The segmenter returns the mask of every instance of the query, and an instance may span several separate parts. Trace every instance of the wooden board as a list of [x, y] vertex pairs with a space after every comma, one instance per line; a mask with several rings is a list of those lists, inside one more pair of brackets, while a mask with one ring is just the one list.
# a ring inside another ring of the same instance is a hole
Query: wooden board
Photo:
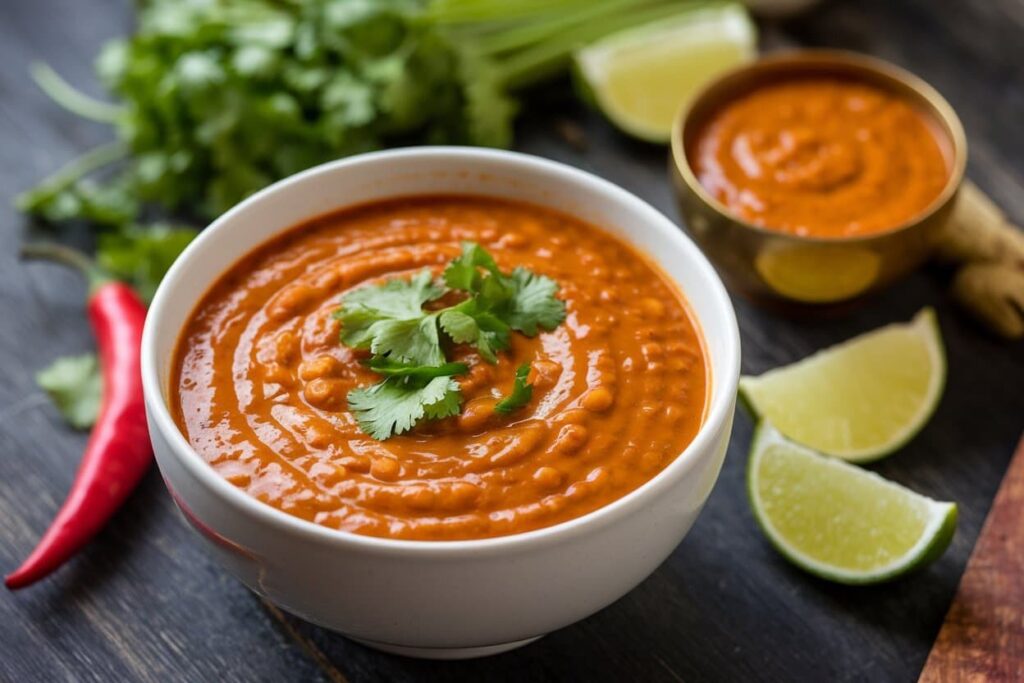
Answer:
[[981, 681], [1024, 681], [1024, 441], [1023, 439], [1004, 478], [970, 559], [954, 600], [920, 678], [920, 683], [975, 683]]
[[[924, 304], [937, 306], [950, 360], [949, 386], [933, 421], [905, 450], [876, 467], [883, 474], [933, 497], [958, 501], [961, 511], [960, 530], [945, 557], [923, 573], [898, 583], [872, 588], [846, 588], [811, 579], [781, 560], [761, 537], [746, 505], [743, 475], [752, 424], [740, 414], [720, 481], [692, 533], [647, 582], [601, 613], [508, 655], [464, 663], [431, 663], [383, 655], [268, 608], [218, 568], [176, 513], [155, 471], [85, 554], [45, 583], [16, 594], [0, 592], [0, 681], [377, 681], [577, 680], [912, 681], [919, 675], [1024, 423], [1024, 346], [994, 341], [946, 302], [942, 275], [922, 272], [841, 320], [796, 321], [777, 318], [737, 299], [746, 373], [758, 373], [887, 322], [909, 319]], [[67, 430], [33, 382], [33, 372], [58, 355], [92, 348], [82, 311], [83, 286], [74, 276], [51, 266], [18, 264], [15, 247], [32, 229], [11, 207], [7, 199], [87, 148], [110, 138], [109, 130], [62, 113], [34, 88], [26, 72], [30, 60], [45, 59], [72, 82], [100, 95], [90, 65], [102, 41], [131, 30], [130, 0], [12, 0], [0, 5], [0, 278], [0, 568], [11, 568], [29, 551], [66, 492], [86, 436]], [[929, 0], [830, 0], [800, 19], [763, 29], [769, 43], [852, 48], [890, 59], [926, 77], [950, 99], [963, 118], [972, 145], [970, 175], [1021, 224], [1024, 217], [1024, 4], [1019, 0], [967, 0], [939, 5]], [[665, 172], [666, 150], [629, 141], [575, 102], [567, 85], [557, 83], [527, 104], [517, 140], [520, 149], [574, 164], [623, 185], [676, 219]], [[586, 148], [569, 145], [557, 131], [566, 119], [583, 128]]]

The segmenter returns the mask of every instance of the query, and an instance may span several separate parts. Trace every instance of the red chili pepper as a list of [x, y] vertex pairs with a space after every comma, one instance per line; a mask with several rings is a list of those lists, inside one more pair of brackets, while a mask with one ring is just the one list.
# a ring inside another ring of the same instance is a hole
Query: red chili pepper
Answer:
[[35, 549], [19, 568], [4, 579], [8, 589], [22, 588], [48, 575], [76, 553], [103, 527], [137, 485], [152, 462], [152, 451], [146, 422], [140, 364], [141, 340], [146, 308], [132, 288], [107, 276], [80, 252], [59, 245], [38, 244], [25, 246], [22, 253], [24, 257], [54, 260], [79, 268], [89, 280], [88, 316], [97, 342], [103, 379], [103, 391], [101, 407], [77, 473], [68, 496], [53, 522]]

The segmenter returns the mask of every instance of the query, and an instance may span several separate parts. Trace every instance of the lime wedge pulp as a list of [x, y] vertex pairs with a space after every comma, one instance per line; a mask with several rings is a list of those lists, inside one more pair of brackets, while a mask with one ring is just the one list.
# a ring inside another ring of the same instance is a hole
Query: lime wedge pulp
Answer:
[[780, 553], [802, 569], [826, 579], [849, 584], [873, 583], [891, 579], [924, 566], [941, 555], [949, 544], [955, 531], [957, 515], [956, 504], [935, 501], [889, 481], [876, 474], [836, 459], [827, 457], [787, 440], [766, 421], [758, 426], [752, 445], [748, 469], [748, 490], [754, 514], [770, 541]]
[[824, 350], [794, 364], [776, 369], [756, 377], [742, 377], [740, 384], [740, 396], [756, 417], [768, 419], [788, 438], [824, 453], [853, 462], [868, 462], [893, 452], [908, 441], [924, 426], [939, 402], [945, 382], [946, 364], [939, 328], [933, 309], [923, 309], [910, 323], [889, 325]]
[[670, 137], [672, 123], [677, 112], [701, 86], [718, 74], [752, 59], [756, 53], [756, 31], [745, 9], [739, 3], [685, 11], [679, 15], [620, 31], [578, 50], [574, 56], [577, 76], [597, 106], [615, 125], [628, 134], [653, 142], [666, 142]]

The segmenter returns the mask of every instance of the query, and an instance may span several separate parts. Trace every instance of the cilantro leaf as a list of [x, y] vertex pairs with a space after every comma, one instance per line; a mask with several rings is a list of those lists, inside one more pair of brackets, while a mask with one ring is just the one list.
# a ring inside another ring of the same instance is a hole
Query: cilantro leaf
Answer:
[[408, 319], [421, 316], [423, 303], [437, 299], [444, 293], [443, 288], [435, 283], [429, 270], [424, 269], [408, 280], [391, 279], [382, 284], [360, 287], [345, 295], [342, 300], [343, 309], [356, 306], [377, 311], [381, 318]]
[[451, 309], [441, 312], [440, 317], [442, 329], [457, 343], [471, 343], [484, 359], [492, 363], [497, 362], [496, 352], [508, 348], [510, 341], [510, 328], [504, 321], [489, 311], [480, 307], [479, 299], [473, 298], [455, 306]]
[[494, 407], [494, 411], [500, 414], [508, 414], [526, 405], [532, 399], [533, 389], [533, 385], [526, 382], [530, 369], [530, 364], [524, 364], [519, 367], [516, 372], [513, 389], [510, 394], [499, 401]]
[[93, 425], [98, 415], [102, 396], [102, 378], [96, 354], [90, 354], [58, 358], [48, 367], [37, 373], [36, 378], [38, 385], [46, 391], [69, 424], [76, 429], [87, 429]]
[[445, 270], [443, 276], [446, 284], [451, 288], [468, 292], [472, 295], [470, 299], [441, 314], [441, 326], [456, 343], [473, 343], [484, 358], [492, 362], [496, 361], [496, 352], [508, 347], [510, 329], [517, 330], [534, 337], [539, 329], [552, 330], [565, 319], [565, 303], [555, 297], [559, 285], [551, 279], [520, 267], [508, 275], [502, 273], [492, 256], [478, 244], [464, 241], [461, 254]]
[[69, 220], [84, 220], [96, 225], [120, 228], [134, 219], [138, 212], [138, 200], [133, 194], [134, 188], [127, 184], [126, 175], [101, 184], [90, 178], [81, 179], [65, 187], [57, 188], [42, 185], [24, 193], [17, 198], [18, 208], [53, 223]]
[[448, 265], [443, 274], [446, 284], [451, 288], [475, 293], [480, 289], [482, 278], [478, 270], [481, 267], [486, 269], [492, 276], [502, 277], [500, 271], [492, 256], [478, 244], [474, 242], [464, 241], [461, 246], [462, 250], [461, 254]]
[[405, 320], [383, 320], [376, 323], [369, 330], [373, 336], [370, 346], [371, 353], [380, 356], [387, 356], [393, 359], [419, 365], [440, 365], [446, 361], [441, 348], [436, 315], [428, 315], [424, 317]]
[[438, 335], [436, 315], [426, 315], [422, 309], [423, 304], [443, 296], [444, 289], [434, 281], [429, 270], [422, 270], [409, 280], [393, 279], [382, 284], [365, 286], [348, 293], [342, 298], [341, 306], [333, 315], [342, 322], [341, 341], [350, 347], [370, 350], [375, 354], [419, 365], [438, 365], [444, 362]]
[[485, 312], [476, 314], [475, 319], [480, 330], [476, 343], [477, 351], [487, 360], [493, 363], [497, 361], [496, 352], [508, 348], [510, 344], [510, 330], [508, 325], [494, 314]]
[[489, 362], [493, 363], [497, 362], [496, 352], [508, 348], [510, 327], [490, 312], [480, 310], [475, 300], [471, 299], [441, 313], [439, 318], [441, 327], [455, 343], [469, 343], [475, 346], [482, 357]]
[[70, 162], [34, 187], [16, 197], [15, 204], [19, 210], [36, 215], [48, 221], [57, 222], [72, 219], [82, 219], [102, 225], [118, 226], [134, 218], [138, 211], [137, 200], [132, 194], [131, 178], [123, 173], [102, 186], [83, 177], [87, 174], [121, 160], [128, 154], [128, 148], [118, 142], [99, 146]]
[[367, 362], [367, 366], [386, 377], [383, 382], [351, 391], [348, 396], [349, 405], [361, 429], [375, 438], [382, 440], [409, 430], [421, 419], [439, 419], [458, 414], [461, 407], [461, 395], [458, 384], [450, 377], [468, 372], [468, 366], [463, 363], [445, 363], [438, 365], [419, 365], [398, 361], [391, 357], [376, 356]]
[[455, 343], [471, 343], [476, 342], [479, 332], [479, 326], [474, 318], [461, 311], [456, 309], [445, 311], [439, 316], [439, 323], [441, 327]]
[[333, 317], [342, 323], [340, 338], [343, 344], [352, 348], [361, 349], [369, 349], [375, 335], [374, 325], [388, 318], [383, 318], [380, 312], [375, 309], [359, 306], [348, 306], [344, 306], [333, 313]]
[[559, 325], [566, 318], [565, 303], [554, 296], [558, 289], [557, 283], [545, 276], [534, 273], [520, 266], [514, 270], [511, 277], [514, 293], [503, 316], [509, 326], [531, 337], [536, 335], [539, 328], [550, 331]]
[[406, 377], [393, 376], [379, 383], [350, 391], [348, 395], [349, 406], [361, 429], [375, 439], [382, 440], [407, 431], [423, 418], [438, 419], [457, 414], [461, 403], [461, 394], [457, 383], [448, 376], [435, 377], [422, 385]]
[[424, 418], [435, 420], [442, 419], [458, 415], [461, 411], [462, 397], [461, 392], [457, 383], [449, 378], [447, 387], [441, 399], [432, 403], [428, 403], [424, 405]]

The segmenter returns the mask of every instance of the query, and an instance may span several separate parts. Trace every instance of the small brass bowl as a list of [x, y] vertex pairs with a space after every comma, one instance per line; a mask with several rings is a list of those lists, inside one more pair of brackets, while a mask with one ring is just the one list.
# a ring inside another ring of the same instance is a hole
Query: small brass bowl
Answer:
[[[672, 131], [671, 169], [676, 199], [686, 227], [731, 288], [758, 302], [782, 309], [819, 309], [851, 300], [885, 286], [919, 266], [927, 257], [936, 237], [950, 215], [964, 172], [968, 150], [963, 128], [954, 110], [936, 90], [914, 75], [884, 61], [848, 52], [816, 50], [802, 50], [767, 56], [723, 75], [702, 89], [678, 116]], [[855, 237], [831, 238], [800, 236], [766, 229], [734, 215], [702, 186], [690, 164], [687, 154], [705, 123], [726, 104], [764, 84], [804, 76], [823, 76], [851, 79], [881, 88], [905, 97], [929, 118], [945, 136], [950, 175], [940, 195], [914, 219], [881, 233]]]

